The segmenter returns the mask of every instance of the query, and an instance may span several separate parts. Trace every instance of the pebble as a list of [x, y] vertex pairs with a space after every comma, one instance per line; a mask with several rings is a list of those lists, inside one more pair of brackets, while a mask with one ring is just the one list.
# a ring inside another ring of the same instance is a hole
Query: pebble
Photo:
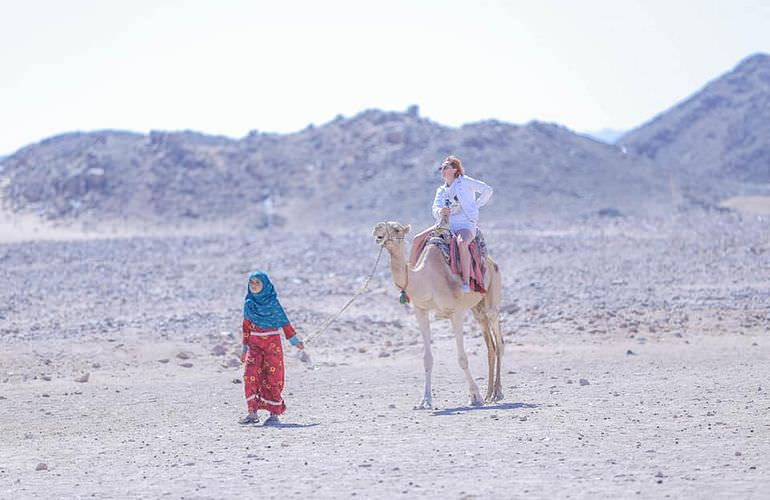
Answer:
[[581, 378], [579, 381], [579, 382], [581, 386], [585, 386], [590, 385], [590, 383], [587, 379]]
[[75, 382], [81, 383], [85, 383], [89, 381], [90, 374], [88, 371], [81, 376], [75, 379]]
[[181, 351], [175, 356], [178, 358], [184, 360], [190, 359], [192, 356], [192, 354], [190, 352], [186, 351]]
[[168, 363], [170, 360], [167, 358], [162, 358], [164, 359], [159, 359], [158, 362], [164, 364]]
[[42, 463], [38, 463], [35, 469], [37, 471], [45, 471], [49, 470], [48, 467], [49, 466], [45, 463], [41, 462]]
[[240, 384], [242, 383], [241, 379], [237, 378], [233, 378], [235, 379], [232, 379], [232, 383], [235, 384]]
[[215, 356], [224, 356], [227, 352], [227, 351], [226, 347], [222, 344], [218, 344], [212, 349], [211, 354]]
[[626, 351], [626, 355], [636, 355], [636, 353], [629, 349]]
[[179, 366], [187, 368], [190, 368], [194, 366], [193, 363], [187, 362], [183, 363], [182, 362]]

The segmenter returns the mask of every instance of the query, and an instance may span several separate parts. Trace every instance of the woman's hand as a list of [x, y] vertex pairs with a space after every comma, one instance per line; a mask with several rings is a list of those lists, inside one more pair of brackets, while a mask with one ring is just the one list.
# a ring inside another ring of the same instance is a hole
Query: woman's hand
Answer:
[[440, 209], [440, 215], [443, 217], [449, 216], [451, 213], [451, 209], [447, 207]]

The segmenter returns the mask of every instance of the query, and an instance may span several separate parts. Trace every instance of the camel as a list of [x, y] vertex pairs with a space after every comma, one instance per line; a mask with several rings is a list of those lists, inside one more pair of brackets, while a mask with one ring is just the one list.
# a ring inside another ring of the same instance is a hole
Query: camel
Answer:
[[[412, 227], [391, 221], [376, 223], [373, 233], [376, 243], [384, 247], [390, 255], [390, 266], [394, 284], [411, 298], [419, 328], [422, 334], [424, 349], [423, 355], [425, 374], [424, 396], [415, 409], [432, 409], [431, 375], [433, 364], [429, 312], [434, 309], [437, 318], [448, 318], [451, 322], [456, 341], [458, 362], [465, 375], [469, 389], [469, 405], [479, 406], [486, 402], [500, 401], [503, 397], [501, 381], [501, 367], [504, 345], [499, 319], [499, 311], [502, 289], [502, 280], [498, 265], [488, 256], [485, 283], [486, 293], [461, 293], [461, 277], [452, 273], [440, 250], [433, 245], [427, 245], [414, 266], [408, 265], [405, 248], [404, 238]], [[462, 326], [465, 316], [470, 309], [480, 325], [487, 348], [488, 370], [488, 382], [486, 396], [483, 400], [469, 368], [467, 355], [465, 351]]]

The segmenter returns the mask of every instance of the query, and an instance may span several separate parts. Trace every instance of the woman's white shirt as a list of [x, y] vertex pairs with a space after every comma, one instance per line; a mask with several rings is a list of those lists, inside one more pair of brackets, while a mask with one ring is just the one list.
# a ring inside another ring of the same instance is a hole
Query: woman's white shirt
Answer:
[[450, 210], [449, 225], [468, 224], [477, 225], [479, 216], [479, 208], [487, 204], [493, 193], [493, 189], [482, 181], [474, 179], [466, 175], [462, 175], [453, 181], [451, 185], [442, 184], [437, 188], [432, 209], [433, 215], [438, 223], [441, 219], [440, 210], [448, 206]]

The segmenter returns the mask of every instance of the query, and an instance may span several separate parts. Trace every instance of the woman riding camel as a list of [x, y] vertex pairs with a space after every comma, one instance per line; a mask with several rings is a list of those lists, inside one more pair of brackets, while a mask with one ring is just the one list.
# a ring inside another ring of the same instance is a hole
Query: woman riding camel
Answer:
[[[479, 208], [487, 204], [493, 194], [493, 189], [485, 183], [465, 175], [461, 161], [456, 156], [448, 156], [444, 161], [439, 169], [444, 181], [437, 189], [433, 203], [432, 212], [438, 224], [447, 216], [450, 231], [457, 237], [460, 257], [463, 284], [462, 289], [466, 293], [471, 291], [469, 284], [471, 259], [468, 247], [476, 236], [479, 213]], [[424, 245], [425, 241], [436, 226], [433, 226], [415, 236], [412, 246], [410, 262], [414, 267], [419, 256], [418, 252]]]

